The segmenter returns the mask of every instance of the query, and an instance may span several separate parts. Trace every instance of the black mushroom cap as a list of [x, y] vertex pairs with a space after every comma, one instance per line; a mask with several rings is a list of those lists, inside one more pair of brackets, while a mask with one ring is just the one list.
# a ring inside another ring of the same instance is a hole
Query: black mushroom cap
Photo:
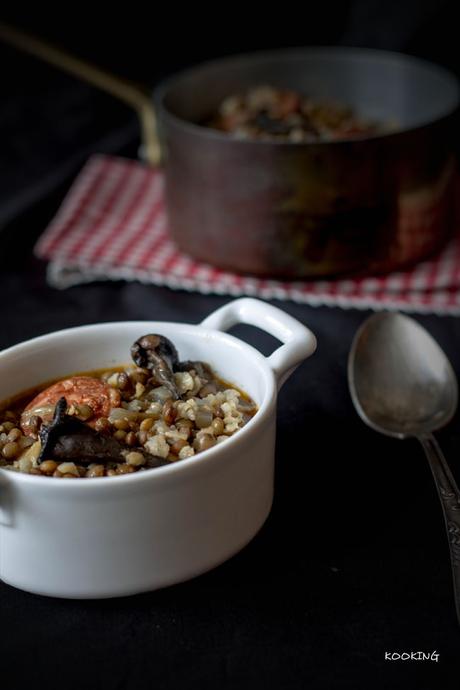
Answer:
[[163, 385], [170, 391], [173, 398], [177, 400], [180, 396], [175, 383], [173, 374], [179, 363], [178, 353], [172, 342], [167, 338], [163, 336], [155, 334], [148, 334], [139, 338], [131, 347], [131, 355], [133, 360], [137, 366], [150, 370], [154, 379], [159, 385]]
[[[66, 461], [76, 461], [80, 464], [101, 463], [111, 462], [120, 463], [126, 462], [122, 451], [128, 450], [114, 438], [105, 436], [96, 431], [80, 420], [72, 416], [66, 414], [67, 404], [65, 397], [61, 397], [57, 403], [53, 419], [49, 425], [42, 425], [40, 432], [41, 450], [38, 460], [39, 464], [46, 459], [53, 459], [61, 462]], [[146, 460], [146, 467], [158, 467], [169, 463], [168, 461], [160, 457], [147, 453], [144, 449], [139, 449]], [[130, 447], [129, 451], [136, 450]]]
[[210, 367], [204, 362], [192, 360], [179, 361], [179, 358], [177, 350], [172, 342], [164, 336], [156, 334], [149, 334], [141, 337], [131, 346], [131, 354], [134, 362], [138, 367], [149, 369], [157, 382], [171, 390], [170, 386], [174, 386], [174, 394], [179, 395], [172, 374], [175, 372], [185, 372], [194, 369], [202, 380], [208, 381], [214, 377]]

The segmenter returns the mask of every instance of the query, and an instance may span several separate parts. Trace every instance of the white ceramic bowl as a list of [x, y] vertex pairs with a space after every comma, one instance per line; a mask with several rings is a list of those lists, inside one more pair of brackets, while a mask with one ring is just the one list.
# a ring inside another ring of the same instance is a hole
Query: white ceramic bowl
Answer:
[[[139, 336], [151, 331], [163, 334], [174, 342], [181, 358], [208, 361], [223, 378], [243, 388], [257, 403], [260, 409], [245, 427], [229, 440], [194, 457], [158, 469], [116, 477], [66, 481], [0, 470], [0, 577], [9, 584], [34, 593], [68, 598], [100, 598], [132, 594], [159, 588], [191, 578], [225, 561], [251, 540], [267, 518], [272, 504], [277, 389], [303, 359], [315, 351], [315, 336], [299, 322], [278, 309], [254, 299], [238, 299], [215, 311], [198, 326], [164, 322], [127, 322], [100, 324], [69, 329], [42, 336], [0, 352], [0, 401], [32, 386], [79, 371], [108, 367], [129, 361], [129, 347]], [[268, 359], [248, 344], [224, 332], [236, 323], [249, 323], [267, 331], [284, 343]]]

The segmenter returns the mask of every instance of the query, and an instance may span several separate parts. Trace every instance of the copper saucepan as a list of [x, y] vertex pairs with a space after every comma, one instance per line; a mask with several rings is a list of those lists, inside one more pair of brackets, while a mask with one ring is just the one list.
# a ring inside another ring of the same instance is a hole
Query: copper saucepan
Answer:
[[[392, 270], [423, 258], [441, 246], [451, 230], [455, 168], [450, 132], [459, 102], [458, 82], [449, 72], [425, 61], [396, 53], [356, 48], [307, 48], [248, 54], [205, 63], [170, 78], [157, 89], [154, 99], [159, 122], [167, 186], [167, 204], [171, 231], [181, 249], [197, 258], [226, 269], [261, 276], [297, 278]], [[393, 132], [361, 139], [301, 144], [297, 143], [238, 140], [200, 124], [208, 118], [226, 96], [254, 85], [265, 84], [293, 89], [322, 100], [334, 100], [351, 106], [359, 115], [395, 125]]]

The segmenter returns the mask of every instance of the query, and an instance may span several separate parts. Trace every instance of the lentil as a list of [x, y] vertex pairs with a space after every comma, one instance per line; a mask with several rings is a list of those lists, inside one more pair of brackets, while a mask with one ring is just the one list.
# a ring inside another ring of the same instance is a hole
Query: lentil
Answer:
[[118, 430], [122, 430], [125, 431], [129, 429], [129, 423], [127, 419], [123, 418], [121, 419], [117, 419], [113, 422], [113, 426]]
[[136, 434], [132, 431], [130, 431], [126, 436], [124, 440], [124, 441], [128, 446], [132, 446], [136, 445], [137, 439]]
[[197, 411], [195, 417], [195, 422], [197, 427], [201, 429], [209, 427], [212, 423], [213, 419], [213, 415], [211, 410], [207, 407], [200, 407]]
[[15, 427], [16, 428], [11, 429], [8, 434], [7, 436], [7, 440], [12, 442], [17, 441], [21, 438], [22, 434], [20, 430], [19, 429]]
[[40, 464], [40, 471], [46, 475], [50, 475], [54, 473], [58, 466], [57, 462], [56, 462], [52, 460], [46, 460]]
[[124, 391], [130, 388], [131, 388], [131, 381], [127, 373], [125, 372], [121, 372], [120, 374], [119, 372], [117, 384], [119, 389]]
[[203, 434], [200, 436], [196, 437], [193, 445], [194, 449], [198, 452], [206, 450], [212, 447], [217, 443], [214, 437], [209, 434]]
[[141, 398], [145, 390], [145, 386], [140, 382], [137, 382], [135, 388], [135, 397], [137, 398]]
[[65, 476], [70, 474], [74, 476], [79, 475], [78, 470], [76, 465], [72, 462], [64, 462], [59, 465], [57, 469], [59, 470], [59, 472]]
[[90, 465], [86, 472], [86, 477], [90, 478], [93, 477], [100, 477], [104, 476], [105, 470], [105, 469], [104, 465]]
[[10, 441], [5, 444], [2, 450], [2, 452], [3, 456], [7, 459], [12, 459], [16, 457], [19, 451], [19, 445], [14, 441]]
[[148, 435], [146, 431], [139, 431], [137, 435], [137, 438], [140, 445], [144, 445], [146, 442], [148, 438]]
[[86, 404], [76, 405], [77, 414], [75, 415], [78, 416], [80, 420], [86, 421], [90, 419], [93, 415], [93, 411], [91, 407]]
[[129, 464], [123, 463], [125, 464], [119, 464], [116, 469], [117, 474], [126, 474], [131, 473], [135, 471], [134, 465], [133, 464]]
[[99, 432], [105, 434], [109, 434], [112, 428], [112, 426], [108, 419], [104, 417], [101, 417], [95, 421], [95, 429]]
[[176, 413], [173, 402], [172, 400], [168, 400], [163, 404], [162, 415], [164, 420], [168, 425], [173, 424], [176, 417]]
[[173, 443], [170, 447], [172, 453], [179, 455], [180, 451], [185, 447], [188, 446], [187, 441], [183, 439], [179, 439]]
[[179, 419], [177, 423], [177, 429], [179, 433], [184, 435], [186, 439], [188, 439], [192, 432], [193, 424], [194, 423], [187, 419]]
[[221, 435], [224, 431], [224, 423], [222, 419], [218, 417], [215, 417], [212, 422], [211, 425], [214, 435], [217, 436]]
[[152, 428], [154, 421], [152, 418], [147, 418], [143, 420], [142, 421], [140, 425], [140, 430], [143, 431], [148, 431]]

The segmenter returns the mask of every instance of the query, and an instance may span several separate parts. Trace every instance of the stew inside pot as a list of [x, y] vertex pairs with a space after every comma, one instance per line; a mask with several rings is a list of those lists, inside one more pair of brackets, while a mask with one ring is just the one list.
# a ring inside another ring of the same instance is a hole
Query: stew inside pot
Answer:
[[2, 405], [0, 412], [0, 467], [29, 474], [67, 478], [85, 478], [113, 476], [146, 470], [188, 458], [228, 439], [246, 424], [257, 411], [257, 406], [249, 396], [236, 387], [220, 379], [206, 363], [199, 361], [180, 361], [176, 348], [165, 336], [149, 334], [138, 339], [131, 348], [133, 363], [126, 366], [74, 375], [20, 395]]
[[258, 85], [240, 93], [230, 95], [222, 101], [216, 112], [205, 124], [210, 127], [230, 134], [239, 139], [254, 139], [303, 143], [349, 139], [381, 133], [389, 127], [360, 116], [350, 107], [343, 103], [319, 100], [292, 90], [276, 88], [269, 85]]

